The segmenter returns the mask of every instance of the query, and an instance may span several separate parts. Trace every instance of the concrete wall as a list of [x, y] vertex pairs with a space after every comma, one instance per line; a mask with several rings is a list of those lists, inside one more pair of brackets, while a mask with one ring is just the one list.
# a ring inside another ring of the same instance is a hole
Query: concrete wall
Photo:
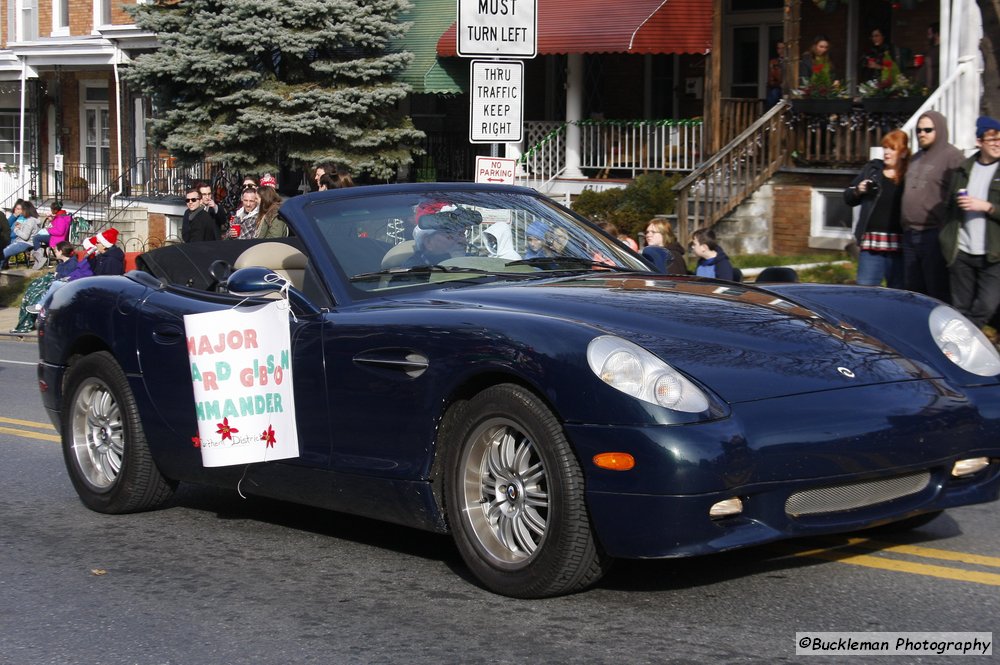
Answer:
[[771, 231], [772, 219], [775, 214], [775, 202], [772, 184], [765, 184], [726, 218], [715, 225], [714, 230], [726, 253], [731, 255], [772, 253]]

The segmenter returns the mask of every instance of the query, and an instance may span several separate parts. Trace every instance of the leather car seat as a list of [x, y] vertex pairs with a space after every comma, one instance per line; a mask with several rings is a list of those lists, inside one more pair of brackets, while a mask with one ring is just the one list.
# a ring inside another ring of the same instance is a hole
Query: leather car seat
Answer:
[[289, 280], [295, 288], [302, 290], [305, 279], [305, 271], [308, 261], [306, 255], [296, 248], [285, 243], [275, 242], [266, 242], [252, 246], [239, 255], [233, 265], [234, 270], [247, 267], [257, 266], [267, 268]]

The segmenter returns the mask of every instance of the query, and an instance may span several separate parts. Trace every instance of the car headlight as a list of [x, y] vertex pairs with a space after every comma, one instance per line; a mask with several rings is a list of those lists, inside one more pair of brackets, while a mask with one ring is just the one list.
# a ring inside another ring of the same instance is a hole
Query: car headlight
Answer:
[[928, 323], [932, 337], [944, 355], [955, 364], [969, 372], [981, 376], [993, 376], [1000, 373], [1000, 356], [995, 348], [978, 328], [955, 309], [945, 305], [939, 305], [930, 314]]
[[588, 347], [587, 357], [590, 368], [605, 383], [635, 398], [674, 410], [692, 413], [699, 413], [709, 409], [709, 401], [703, 391], [672, 367], [638, 345], [614, 336], [601, 336], [592, 340]]

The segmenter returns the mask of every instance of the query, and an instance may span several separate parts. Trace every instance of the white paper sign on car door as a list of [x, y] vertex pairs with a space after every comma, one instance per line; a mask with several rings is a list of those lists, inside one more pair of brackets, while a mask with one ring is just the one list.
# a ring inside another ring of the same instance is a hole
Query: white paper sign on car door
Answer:
[[199, 434], [191, 440], [201, 449], [203, 465], [209, 467], [243, 464], [299, 457], [293, 390], [288, 309], [285, 300], [264, 305], [188, 315], [184, 317]]

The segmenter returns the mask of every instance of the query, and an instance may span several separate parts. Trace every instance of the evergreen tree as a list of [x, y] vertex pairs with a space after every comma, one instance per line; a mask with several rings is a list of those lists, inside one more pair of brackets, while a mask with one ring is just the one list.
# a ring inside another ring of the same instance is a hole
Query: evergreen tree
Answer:
[[154, 101], [152, 137], [182, 160], [193, 161], [205, 158], [226, 163], [234, 168], [264, 172], [294, 161], [303, 167], [332, 162], [379, 179], [393, 179], [398, 166], [411, 163], [411, 155], [423, 136], [397, 109], [397, 103], [407, 95], [408, 87], [392, 77], [409, 62], [410, 53], [389, 52], [388, 44], [410, 26], [397, 20], [401, 11], [409, 6], [405, 0], [163, 0], [154, 4], [138, 4], [129, 8], [138, 27], [156, 33], [160, 48], [137, 57], [125, 76]]

